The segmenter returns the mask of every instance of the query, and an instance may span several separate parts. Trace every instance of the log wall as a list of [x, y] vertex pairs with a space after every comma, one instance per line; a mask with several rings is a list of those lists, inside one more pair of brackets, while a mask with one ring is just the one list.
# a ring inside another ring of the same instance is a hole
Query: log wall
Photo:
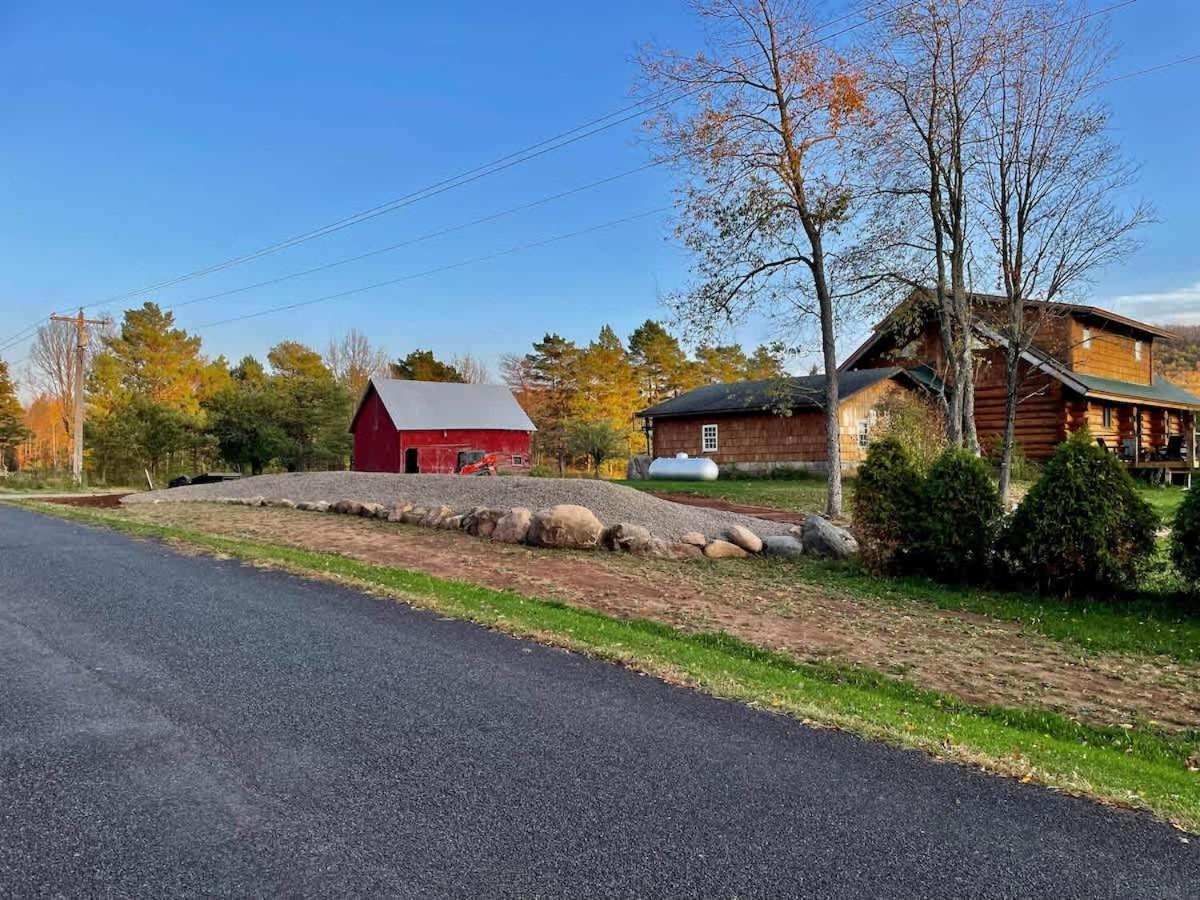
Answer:
[[[1065, 398], [1061, 383], [1022, 361], [1020, 372], [1019, 402], [1017, 409], [1015, 437], [1026, 457], [1032, 460], [1045, 460], [1065, 437], [1067, 422]], [[976, 429], [982, 446], [989, 452], [998, 451], [1003, 435], [1005, 404], [1005, 380], [1002, 350], [991, 350], [981, 355], [983, 362], [976, 376], [975, 407]]]

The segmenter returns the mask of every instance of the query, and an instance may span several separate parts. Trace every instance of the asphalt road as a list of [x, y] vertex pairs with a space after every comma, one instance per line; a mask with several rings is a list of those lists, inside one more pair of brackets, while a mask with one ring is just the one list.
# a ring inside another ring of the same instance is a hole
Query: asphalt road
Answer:
[[1142, 815], [1117, 811], [718, 701], [613, 667], [332, 586], [204, 558], [0, 506], [0, 896], [344, 895], [422, 897], [1194, 897], [1200, 889], [1200, 844]]

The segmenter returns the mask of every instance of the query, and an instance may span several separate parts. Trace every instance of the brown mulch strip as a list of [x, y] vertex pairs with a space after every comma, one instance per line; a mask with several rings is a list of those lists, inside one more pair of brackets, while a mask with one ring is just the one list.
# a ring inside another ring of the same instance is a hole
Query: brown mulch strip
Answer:
[[103, 494], [99, 495], [76, 496], [70, 497], [46, 497], [46, 502], [79, 507], [104, 508], [115, 508], [121, 506], [120, 499], [129, 494]]
[[859, 598], [801, 581], [799, 570], [755, 561], [663, 561], [609, 553], [569, 553], [498, 544], [460, 534], [347, 517], [285, 510], [194, 504], [163, 504], [125, 507], [132, 519], [348, 556], [374, 565], [402, 568], [538, 597], [562, 600], [618, 617], [651, 619], [689, 630], [725, 633], [806, 660], [828, 660], [861, 665], [981, 704], [1049, 708], [1101, 725], [1150, 720], [1169, 728], [1200, 728], [1200, 665], [1177, 663], [1167, 658], [1085, 653], [1071, 645], [1021, 630], [1021, 625], [919, 603], [896, 604]]
[[805, 519], [805, 514], [783, 510], [776, 508], [735, 503], [715, 498], [688, 494], [648, 491], [654, 497], [685, 505], [736, 513], [777, 522], [801, 525]]

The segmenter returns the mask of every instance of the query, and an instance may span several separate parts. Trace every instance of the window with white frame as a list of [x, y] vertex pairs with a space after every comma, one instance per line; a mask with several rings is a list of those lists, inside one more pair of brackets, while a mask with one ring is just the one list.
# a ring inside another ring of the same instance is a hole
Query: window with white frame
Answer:
[[718, 426], [715, 424], [707, 424], [702, 426], [702, 452], [716, 452], [718, 449]]
[[870, 439], [870, 424], [869, 420], [865, 419], [858, 422], [857, 439], [857, 444], [859, 448], [865, 449], [868, 447]]
[[1084, 328], [1082, 331], [1082, 346], [1086, 349], [1091, 349], [1092, 343], [1092, 334], [1090, 329]]
[[1134, 355], [1135, 361], [1141, 361], [1143, 354], [1143, 343], [1140, 339], [1134, 342]]

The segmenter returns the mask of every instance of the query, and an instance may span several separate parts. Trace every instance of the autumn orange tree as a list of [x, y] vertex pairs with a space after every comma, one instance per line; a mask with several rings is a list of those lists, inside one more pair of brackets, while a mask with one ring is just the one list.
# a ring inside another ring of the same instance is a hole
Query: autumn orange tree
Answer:
[[817, 41], [807, 4], [785, 0], [697, 0], [692, 5], [708, 36], [709, 50], [691, 55], [653, 47], [644, 52], [640, 61], [644, 85], [658, 95], [679, 98], [646, 124], [657, 139], [658, 156], [680, 174], [677, 233], [694, 255], [695, 285], [673, 300], [683, 319], [704, 330], [719, 320], [736, 321], [752, 311], [767, 312], [789, 328], [814, 319], [818, 323], [826, 384], [823, 398], [829, 478], [827, 513], [838, 516], [842, 510], [836, 345], [836, 306], [847, 294], [837, 285], [840, 244], [856, 211], [854, 130], [870, 126], [869, 105], [857, 71], [845, 58]]

